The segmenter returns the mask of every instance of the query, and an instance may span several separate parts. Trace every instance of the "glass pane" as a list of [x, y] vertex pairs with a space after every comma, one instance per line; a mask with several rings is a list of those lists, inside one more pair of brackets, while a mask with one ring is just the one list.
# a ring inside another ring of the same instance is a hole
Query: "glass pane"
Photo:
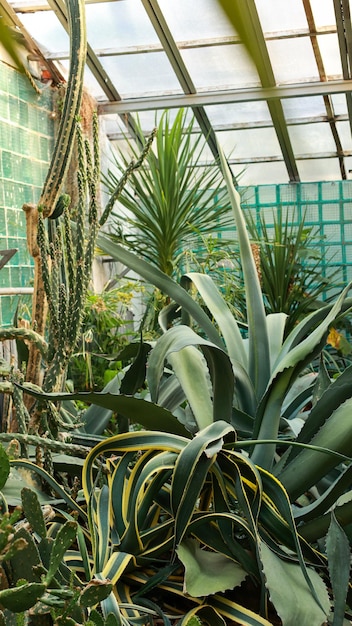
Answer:
[[229, 46], [224, 46], [204, 47], [197, 49], [182, 50], [181, 53], [187, 68], [197, 89], [206, 89], [213, 88], [224, 89], [232, 87], [247, 87], [259, 85], [259, 81], [257, 73], [253, 65], [245, 53], [241, 45], [231, 45]]
[[334, 180], [342, 178], [337, 157], [329, 159], [314, 159], [297, 161], [297, 165], [302, 182], [309, 182], [327, 180]]
[[[276, 184], [289, 183], [289, 177], [284, 162], [279, 161], [270, 162], [252, 163], [246, 166], [239, 178], [239, 184], [244, 186], [251, 185], [264, 185], [274, 181]], [[231, 168], [235, 176], [238, 175], [238, 166], [236, 166]]]
[[311, 7], [313, 12], [314, 18], [315, 23], [318, 28], [323, 26], [332, 25], [336, 24], [335, 14], [334, 11], [333, 0], [310, 0]]
[[351, 128], [350, 123], [346, 121], [347, 122], [337, 122], [336, 125], [337, 130], [341, 141], [342, 147], [344, 151], [351, 151], [352, 149]]
[[315, 97], [289, 98], [281, 100], [284, 111], [287, 120], [303, 118], [308, 118], [320, 116], [326, 116], [326, 109], [323, 98], [320, 95]]
[[121, 96], [126, 98], [141, 95], [145, 97], [159, 92], [178, 93], [182, 92], [178, 81], [164, 52], [156, 52], [155, 53], [130, 55], [115, 57], [103, 57], [100, 59], [103, 66], [114, 83]]
[[51, 11], [42, 11], [44, 12], [28, 13], [21, 15], [21, 21], [30, 34], [35, 39], [50, 52], [60, 52], [65, 51], [67, 54], [69, 50], [69, 38], [65, 30], [58, 20], [55, 14]]
[[298, 155], [307, 155], [312, 153], [312, 148], [315, 153], [336, 153], [336, 147], [329, 125], [325, 123], [316, 123], [314, 124], [298, 125], [289, 127], [289, 133], [294, 151]]
[[332, 103], [334, 108], [334, 111], [336, 115], [347, 115], [347, 105], [346, 98], [345, 94], [340, 93], [342, 94], [338, 94], [331, 96]]
[[256, 123], [271, 123], [271, 117], [266, 102], [245, 102], [243, 103], [231, 103], [224, 105], [216, 105], [205, 107], [205, 109], [212, 124], [216, 125], [227, 124], [246, 124], [249, 126]]
[[155, 32], [140, 0], [130, 0], [126, 1], [110, 2], [86, 5], [86, 10], [87, 30], [89, 43], [94, 48], [102, 48], [130, 46], [144, 45], [156, 43], [159, 41]]
[[177, 10], [173, 0], [159, 0], [159, 5], [161, 10], [176, 41], [183, 41], [187, 40], [192, 41], [199, 39], [214, 38], [221, 36], [229, 36], [234, 34], [234, 31], [226, 16], [223, 12], [217, 0], [198, 0], [190, 5], [189, 0], [177, 0]]
[[318, 42], [324, 65], [325, 72], [330, 79], [335, 78], [342, 78], [342, 68], [337, 35], [333, 34], [330, 35], [326, 34], [327, 35], [318, 36]]
[[261, 21], [262, 29], [265, 32], [272, 32], [307, 28], [307, 22], [302, 0], [291, 0], [284, 2], [281, 0], [271, 0], [269, 3], [268, 0], [256, 0], [255, 4], [256, 4], [259, 17]]
[[249, 129], [232, 131], [223, 131], [218, 133], [218, 137], [226, 155], [235, 159], [241, 159], [250, 161], [253, 158], [281, 156], [281, 151], [274, 128], [263, 128], [259, 129], [253, 128]]
[[301, 82], [304, 80], [318, 80], [319, 76], [312, 46], [309, 38], [297, 38], [293, 39], [267, 41], [268, 49], [273, 68], [274, 74], [277, 82], [283, 84]]

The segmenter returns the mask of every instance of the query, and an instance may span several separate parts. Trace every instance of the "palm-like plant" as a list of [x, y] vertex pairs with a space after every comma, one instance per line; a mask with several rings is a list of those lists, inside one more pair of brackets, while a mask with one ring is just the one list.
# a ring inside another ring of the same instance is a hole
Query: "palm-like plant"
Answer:
[[263, 214], [255, 220], [251, 212], [244, 212], [250, 237], [257, 253], [256, 262], [267, 313], [283, 312], [288, 316], [285, 328], [285, 335], [308, 313], [322, 305], [321, 299], [322, 293], [326, 296], [331, 288], [337, 286], [333, 282], [333, 274], [329, 278], [322, 275], [322, 256], [316, 248], [317, 236], [312, 227], [306, 226], [304, 217], [295, 225], [295, 216], [286, 214], [285, 220], [280, 209], [273, 216], [273, 226], [269, 231]]
[[[118, 197], [120, 206], [113, 212], [113, 225], [116, 233], [111, 237], [138, 253], [168, 275], [172, 275], [177, 267], [177, 261], [185, 244], [191, 246], [201, 235], [210, 234], [221, 226], [231, 222], [230, 205], [216, 167], [212, 163], [206, 164], [202, 162], [206, 142], [194, 127], [194, 119], [188, 120], [185, 110], [180, 110], [172, 123], [168, 112], [164, 113], [158, 126], [155, 141], [155, 151], [148, 152], [143, 169], [132, 173], [128, 184]], [[108, 190], [112, 195], [118, 184], [120, 175], [128, 166], [131, 158], [138, 159], [139, 149], [134, 142], [127, 138], [130, 155], [122, 154], [114, 158], [114, 166], [103, 179]], [[141, 127], [137, 126], [138, 140], [144, 146], [145, 141]]]

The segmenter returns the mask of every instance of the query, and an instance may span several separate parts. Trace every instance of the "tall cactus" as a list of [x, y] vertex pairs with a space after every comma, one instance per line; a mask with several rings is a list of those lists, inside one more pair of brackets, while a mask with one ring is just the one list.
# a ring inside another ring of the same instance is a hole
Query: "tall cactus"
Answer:
[[[74, 141], [76, 122], [81, 107], [84, 70], [87, 48], [84, 0], [66, 0], [70, 39], [70, 69], [65, 97], [56, 140], [50, 165], [41, 195], [38, 206], [26, 204], [23, 208], [26, 212], [27, 232], [27, 240], [30, 252], [34, 260], [33, 321], [35, 325], [35, 330], [40, 334], [44, 335], [47, 308], [43, 284], [41, 258], [36, 244], [37, 236], [38, 208], [41, 207], [42, 212], [45, 217], [51, 216], [56, 207], [70, 162]], [[27, 379], [36, 384], [41, 384], [41, 356], [34, 344], [30, 347], [27, 371]]]
[[[44, 378], [43, 387], [44, 391], [57, 391], [61, 388], [68, 362], [77, 344], [82, 325], [85, 299], [90, 279], [98, 224], [98, 197], [97, 190], [100, 178], [99, 155], [96, 147], [92, 156], [89, 142], [84, 142], [80, 126], [77, 124], [77, 136], [79, 168], [77, 173], [79, 192], [79, 203], [76, 222], [71, 222], [69, 206], [65, 203], [61, 221], [56, 228], [51, 243], [46, 229], [43, 214], [39, 212], [38, 233], [38, 242], [43, 270], [43, 284], [49, 306], [48, 367]], [[95, 114], [94, 119], [94, 138], [98, 133], [97, 118]]]

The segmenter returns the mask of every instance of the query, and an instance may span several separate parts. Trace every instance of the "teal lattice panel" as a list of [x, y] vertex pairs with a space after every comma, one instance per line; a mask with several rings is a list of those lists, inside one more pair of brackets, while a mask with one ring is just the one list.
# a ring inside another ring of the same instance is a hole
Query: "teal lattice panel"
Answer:
[[294, 223], [304, 219], [306, 226], [312, 226], [317, 235], [314, 244], [322, 255], [322, 275], [328, 277], [334, 273], [334, 282], [337, 292], [352, 279], [352, 181], [343, 181], [259, 186], [240, 189], [243, 200], [242, 205], [245, 210], [250, 210], [257, 216], [261, 213], [265, 218], [268, 230], [273, 223], [273, 212], [282, 211], [283, 217], [288, 217], [289, 222]]
[[[0, 288], [30, 287], [33, 279], [33, 265], [27, 250], [25, 215], [22, 209], [24, 203], [34, 203], [38, 201], [48, 168], [53, 145], [54, 131], [52, 94], [50, 88], [43, 90], [39, 96], [29, 82], [27, 78], [2, 62], [0, 68], [0, 249], [16, 248], [18, 251], [0, 271]], [[0, 296], [0, 325], [11, 325], [18, 302], [18, 296]]]

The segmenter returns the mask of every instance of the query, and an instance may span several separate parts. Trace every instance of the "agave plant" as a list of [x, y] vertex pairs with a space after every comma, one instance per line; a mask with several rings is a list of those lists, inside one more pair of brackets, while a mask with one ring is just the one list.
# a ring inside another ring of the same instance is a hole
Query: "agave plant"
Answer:
[[[319, 373], [306, 369], [321, 356], [331, 324], [351, 307], [348, 284], [338, 299], [309, 314], [284, 338], [286, 314], [265, 314], [263, 298], [238, 196], [223, 158], [222, 166], [236, 221], [247, 300], [248, 332], [244, 333], [209, 276], [190, 272], [178, 284], [158, 269], [100, 234], [97, 240], [100, 247], [167, 293], [177, 304], [171, 304], [159, 319], [164, 332], [149, 355], [147, 377], [151, 402], [119, 393], [83, 394], [46, 394], [50, 400], [84, 398], [106, 409], [114, 409], [150, 429], [146, 432], [133, 432], [99, 443], [88, 456], [83, 472], [84, 489], [97, 530], [96, 556], [97, 572], [113, 578], [115, 591], [105, 606], [119, 608], [136, 593], [135, 603], [155, 602], [165, 590], [180, 594], [182, 589], [188, 588], [194, 607], [183, 607], [185, 621], [198, 615], [210, 624], [222, 619], [243, 623], [268, 623], [267, 602], [269, 596], [284, 624], [291, 624], [294, 613], [291, 591], [297, 594], [294, 604], [304, 607], [307, 593], [311, 603], [297, 617], [300, 624], [321, 625], [328, 611], [327, 591], [321, 585], [320, 572], [334, 597], [334, 624], [342, 623], [348, 584], [349, 553], [346, 547], [348, 528], [352, 518], [349, 414], [352, 400], [351, 368], [347, 368], [336, 381], [331, 381], [322, 363]], [[193, 585], [206, 561], [211, 572], [215, 553], [224, 567], [223, 557], [234, 561], [238, 577], [229, 566], [234, 583], [230, 592], [219, 575], [219, 588], [204, 586], [207, 592], [205, 613], [201, 613], [197, 592], [204, 609], [204, 595]], [[239, 586], [243, 576], [255, 584], [261, 600], [253, 616], [238, 597], [233, 587]], [[95, 474], [99, 458], [105, 463], [107, 484], [96, 488]], [[205, 302], [202, 308], [186, 290], [192, 283]], [[317, 551], [318, 540], [328, 535], [326, 556]], [[181, 308], [181, 323], [168, 327], [175, 310]], [[278, 578], [287, 582], [277, 591]], [[125, 620], [132, 618], [128, 607]]]
[[[96, 562], [100, 564], [102, 578], [111, 578], [115, 593], [102, 603], [104, 612], [114, 611], [114, 605], [120, 606], [127, 620], [143, 615], [143, 606], [155, 610], [156, 598], [165, 624], [170, 624], [169, 605], [179, 616], [178, 624], [188, 624], [192, 616], [198, 615], [207, 624], [226, 624], [227, 620], [246, 625], [269, 625], [268, 612], [265, 608], [269, 595], [284, 624], [294, 613], [299, 624], [322, 624], [329, 611], [329, 599], [323, 582], [316, 570], [325, 572], [327, 561], [297, 534], [287, 494], [278, 481], [269, 473], [254, 465], [236, 446], [233, 427], [221, 420], [200, 431], [192, 440], [162, 432], [132, 432], [110, 438], [97, 445], [87, 457], [83, 472], [83, 485], [86, 498], [90, 503], [96, 530]], [[233, 592], [248, 577], [258, 589], [256, 612], [249, 608], [241, 592]], [[97, 490], [95, 463], [100, 458], [106, 458], [107, 483]], [[299, 589], [300, 606], [297, 608], [296, 585]], [[136, 605], [123, 607], [127, 599]]]

